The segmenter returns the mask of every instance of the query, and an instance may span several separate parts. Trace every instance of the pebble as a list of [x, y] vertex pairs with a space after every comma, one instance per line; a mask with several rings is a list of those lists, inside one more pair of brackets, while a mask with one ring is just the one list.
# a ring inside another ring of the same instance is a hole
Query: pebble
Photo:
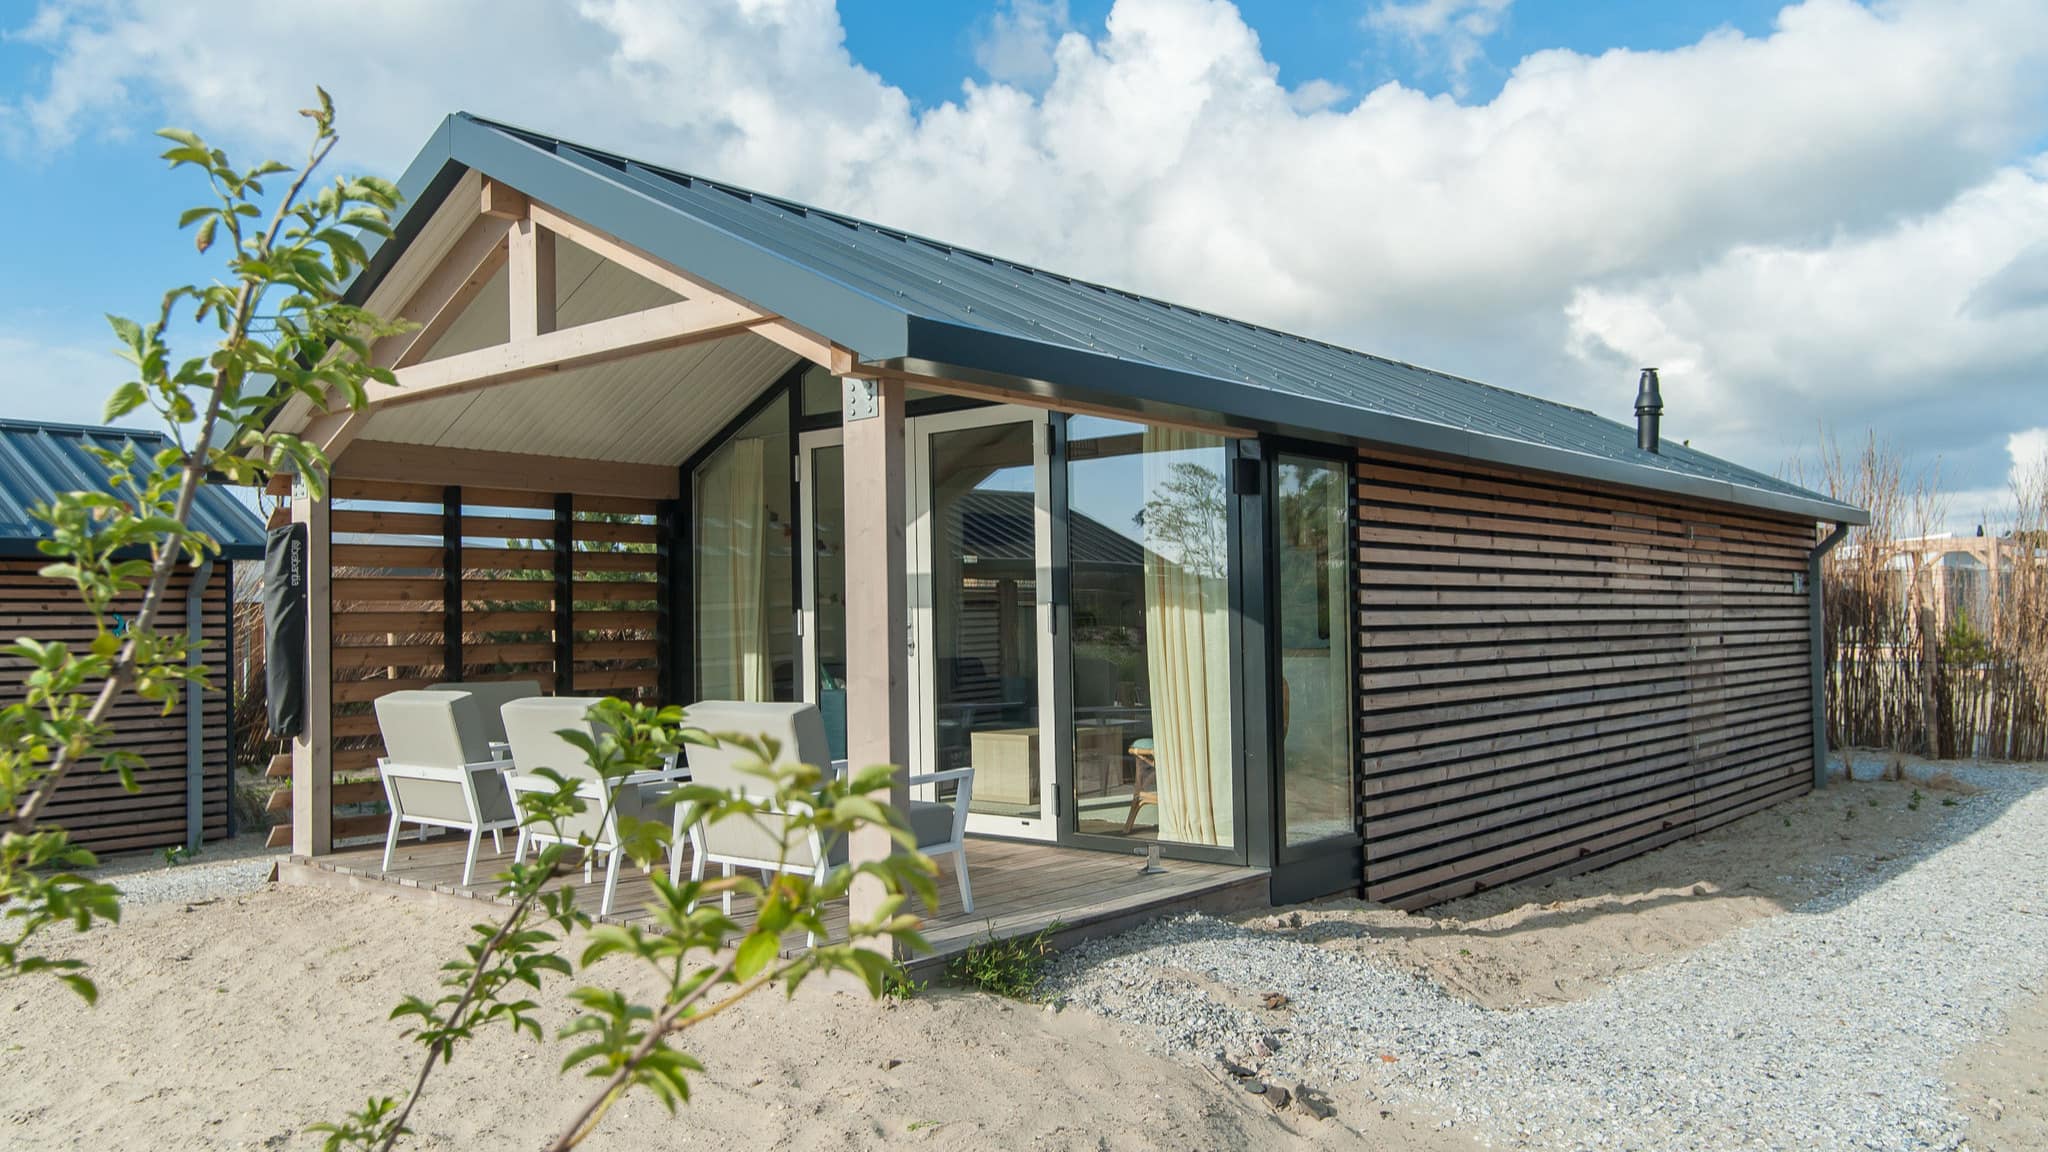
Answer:
[[[1060, 959], [1050, 983], [1077, 1007], [1149, 1028], [1164, 1047], [1190, 1052], [1253, 1051], [1272, 1038], [1259, 993], [1287, 996], [1291, 1027], [1284, 1055], [1272, 1042], [1264, 1077], [1293, 1073], [1356, 1081], [1385, 1105], [1426, 1112], [1497, 1147], [1529, 1149], [1623, 1148], [1781, 1150], [1844, 1147], [1889, 1152], [1955, 1149], [1966, 1125], [1947, 1099], [1941, 1066], [1953, 1054], [2000, 1029], [2005, 1012], [2048, 972], [2048, 917], [2031, 913], [2048, 872], [2048, 776], [2027, 769], [1960, 764], [1950, 770], [1982, 792], [1960, 800], [1943, 839], [1869, 868], [1867, 858], [1834, 861], [1817, 897], [1665, 963], [1623, 976], [1587, 1000], [1512, 1011], [1483, 1010], [1386, 961], [1324, 950], [1297, 936], [1194, 915], [1157, 921], [1122, 936], [1089, 942]], [[1244, 996], [1225, 1000], [1179, 972]]]

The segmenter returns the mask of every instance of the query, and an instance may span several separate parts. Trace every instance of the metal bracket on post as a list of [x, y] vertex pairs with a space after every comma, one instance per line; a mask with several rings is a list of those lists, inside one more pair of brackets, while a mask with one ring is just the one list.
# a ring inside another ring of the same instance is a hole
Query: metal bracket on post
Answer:
[[864, 420], [878, 416], [880, 411], [878, 380], [848, 377], [842, 379], [843, 389], [842, 417], [846, 421]]

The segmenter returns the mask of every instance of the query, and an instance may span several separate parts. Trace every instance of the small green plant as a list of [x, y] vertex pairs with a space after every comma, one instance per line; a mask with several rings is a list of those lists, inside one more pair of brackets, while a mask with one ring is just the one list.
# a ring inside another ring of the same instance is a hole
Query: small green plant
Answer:
[[1955, 807], [1957, 803], [1956, 797], [1944, 797], [1941, 802], [1941, 806], [1946, 807]]
[[198, 850], [189, 846], [180, 844], [163, 848], [162, 856], [166, 864], [172, 866], [178, 866], [189, 862], [199, 854]]
[[882, 987], [882, 997], [892, 1002], [908, 1001], [919, 994], [927, 987], [927, 983], [913, 979], [906, 971], [892, 971], [885, 976]]
[[936, 1128], [942, 1125], [943, 1121], [933, 1120], [919, 1120], [908, 1123], [905, 1131], [913, 1133], [930, 1128]]
[[1909, 811], [1918, 811], [1922, 804], [1924, 798], [1922, 793], [1916, 788], [1911, 793], [1907, 803], [1907, 807]]
[[964, 952], [948, 961], [945, 974], [953, 981], [996, 995], [1012, 999], [1030, 1000], [1044, 980], [1044, 971], [1053, 954], [1052, 937], [1063, 926], [1055, 922], [1029, 936], [999, 939], [991, 932], [988, 940], [971, 946]]

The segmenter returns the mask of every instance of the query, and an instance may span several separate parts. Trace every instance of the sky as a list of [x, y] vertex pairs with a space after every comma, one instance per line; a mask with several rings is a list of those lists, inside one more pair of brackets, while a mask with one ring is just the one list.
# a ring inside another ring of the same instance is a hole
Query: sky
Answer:
[[0, 414], [91, 423], [120, 374], [102, 314], [146, 314], [166, 286], [212, 274], [174, 222], [199, 189], [157, 162], [153, 129], [175, 123], [249, 159], [303, 149], [298, 109], [321, 82], [341, 110], [339, 167], [398, 175], [445, 113], [463, 109], [1069, 273], [1560, 400], [1628, 422], [1640, 365], [1662, 368], [1666, 435], [1770, 473], [1812, 453], [1823, 433], [1853, 444], [1874, 433], [1938, 474], [1958, 530], [2001, 517], [2009, 475], [2048, 453], [2048, 5], [2034, 0], [1810, 0], [1796, 4], [1526, 0], [730, 0], [367, 0], [323, 6], [169, 0], [0, 0], [0, 206], [12, 228], [0, 272]]

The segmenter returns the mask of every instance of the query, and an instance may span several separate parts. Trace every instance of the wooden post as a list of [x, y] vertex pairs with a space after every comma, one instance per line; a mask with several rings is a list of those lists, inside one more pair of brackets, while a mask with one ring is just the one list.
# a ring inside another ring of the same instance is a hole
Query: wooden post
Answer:
[[574, 646], [574, 585], [573, 494], [559, 493], [555, 499], [554, 540], [555, 677], [553, 692], [558, 696], [574, 695], [573, 674]]
[[509, 340], [516, 342], [556, 330], [556, 290], [554, 234], [538, 227], [530, 218], [514, 222], [508, 237], [508, 264]]
[[458, 484], [443, 487], [443, 681], [458, 682], [464, 680], [462, 583], [463, 575], [462, 512], [462, 489]]
[[304, 727], [292, 746], [292, 855], [308, 857], [327, 854], [332, 850], [332, 733], [330, 500], [313, 500], [300, 479], [293, 487], [292, 520], [306, 526], [307, 659]]
[[[905, 451], [903, 439], [904, 387], [900, 381], [844, 380], [843, 474], [846, 493], [862, 493], [864, 498], [847, 501], [845, 526], [848, 755], [850, 770], [883, 763], [898, 766], [887, 802], [902, 809], [909, 803], [906, 765], [910, 739], [908, 715], [909, 666], [905, 560]], [[864, 827], [851, 838], [848, 855], [854, 864], [885, 859], [894, 849], [887, 829]], [[850, 917], [855, 923], [875, 917], [885, 893], [872, 878], [857, 878], [850, 892]]]

